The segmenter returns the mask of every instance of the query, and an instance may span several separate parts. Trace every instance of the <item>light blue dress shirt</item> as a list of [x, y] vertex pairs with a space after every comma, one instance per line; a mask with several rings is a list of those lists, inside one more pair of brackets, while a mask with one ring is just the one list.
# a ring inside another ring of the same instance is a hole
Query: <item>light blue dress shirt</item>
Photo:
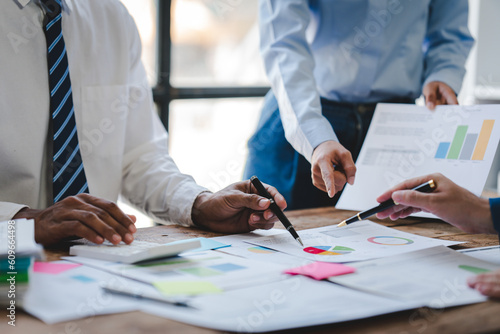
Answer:
[[468, 27], [468, 0], [261, 0], [259, 4], [261, 48], [267, 74], [278, 102], [286, 138], [295, 149], [310, 161], [314, 149], [324, 141], [337, 139], [331, 126], [321, 114], [320, 96], [335, 101], [369, 103], [404, 97], [419, 98], [424, 85], [432, 81], [443, 81], [458, 94], [465, 72], [464, 65], [473, 43]]

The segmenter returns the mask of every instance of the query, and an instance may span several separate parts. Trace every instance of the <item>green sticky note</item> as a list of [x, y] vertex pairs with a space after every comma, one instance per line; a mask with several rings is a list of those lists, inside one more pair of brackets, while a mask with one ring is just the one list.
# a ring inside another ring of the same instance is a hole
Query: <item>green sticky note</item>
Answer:
[[182, 272], [199, 277], [207, 277], [221, 275], [221, 272], [213, 269], [202, 267], [192, 267], [194, 268], [189, 268], [181, 269]]
[[154, 282], [153, 285], [161, 292], [166, 295], [194, 295], [210, 293], [219, 293], [223, 291], [218, 287], [212, 283], [207, 281], [161, 281], [159, 282]]

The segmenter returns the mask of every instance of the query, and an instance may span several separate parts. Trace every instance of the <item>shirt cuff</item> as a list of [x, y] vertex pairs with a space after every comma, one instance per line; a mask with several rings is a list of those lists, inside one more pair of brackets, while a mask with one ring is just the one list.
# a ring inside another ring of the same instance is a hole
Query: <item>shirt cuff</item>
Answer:
[[462, 82], [462, 75], [456, 72], [460, 71], [454, 70], [446, 70], [444, 69], [437, 72], [430, 74], [426, 79], [423, 84], [422, 88], [426, 86], [429, 82], [437, 81], [442, 82], [446, 84], [454, 91], [457, 96], [461, 90]]
[[500, 236], [500, 198], [490, 198], [489, 200], [491, 213], [494, 228]]
[[210, 191], [205, 188], [200, 186], [193, 182], [186, 182], [183, 184], [179, 185], [175, 193], [168, 199], [168, 203], [164, 206], [168, 208], [167, 212], [157, 213], [153, 213], [154, 216], [165, 223], [169, 223], [173, 222], [179, 225], [190, 227], [196, 226], [192, 219], [192, 210], [195, 200], [201, 193]]
[[6, 202], [0, 202], [0, 221], [7, 221], [13, 219], [14, 216], [21, 210], [28, 207], [27, 205], [14, 203]]
[[310, 145], [311, 150], [310, 151], [306, 149], [305, 145], [303, 145], [302, 150], [298, 150], [311, 164], [313, 152], [318, 146], [324, 142], [329, 141], [339, 141], [333, 129], [331, 124], [326, 120], [321, 122], [310, 122], [308, 125], [307, 123], [301, 126], [304, 129], [305, 136], [308, 141]]

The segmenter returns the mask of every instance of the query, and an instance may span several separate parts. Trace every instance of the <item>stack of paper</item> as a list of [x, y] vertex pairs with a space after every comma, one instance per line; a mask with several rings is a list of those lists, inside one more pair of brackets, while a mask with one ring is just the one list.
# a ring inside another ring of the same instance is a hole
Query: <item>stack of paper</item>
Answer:
[[5, 306], [15, 313], [15, 308], [22, 306], [24, 297], [28, 289], [29, 279], [32, 269], [33, 259], [35, 256], [42, 257], [41, 246], [36, 244], [34, 240], [34, 221], [22, 219], [5, 222], [0, 222], [0, 238], [1, 242], [0, 255], [0, 305]]

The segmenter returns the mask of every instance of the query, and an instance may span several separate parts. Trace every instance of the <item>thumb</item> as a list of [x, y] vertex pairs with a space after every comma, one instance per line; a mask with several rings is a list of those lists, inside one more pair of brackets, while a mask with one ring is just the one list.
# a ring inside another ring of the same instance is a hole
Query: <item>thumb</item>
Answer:
[[430, 202], [429, 198], [431, 194], [428, 194], [412, 190], [401, 190], [399, 191], [395, 191], [392, 195], [392, 199], [397, 203], [401, 205], [422, 209], [429, 211]]

